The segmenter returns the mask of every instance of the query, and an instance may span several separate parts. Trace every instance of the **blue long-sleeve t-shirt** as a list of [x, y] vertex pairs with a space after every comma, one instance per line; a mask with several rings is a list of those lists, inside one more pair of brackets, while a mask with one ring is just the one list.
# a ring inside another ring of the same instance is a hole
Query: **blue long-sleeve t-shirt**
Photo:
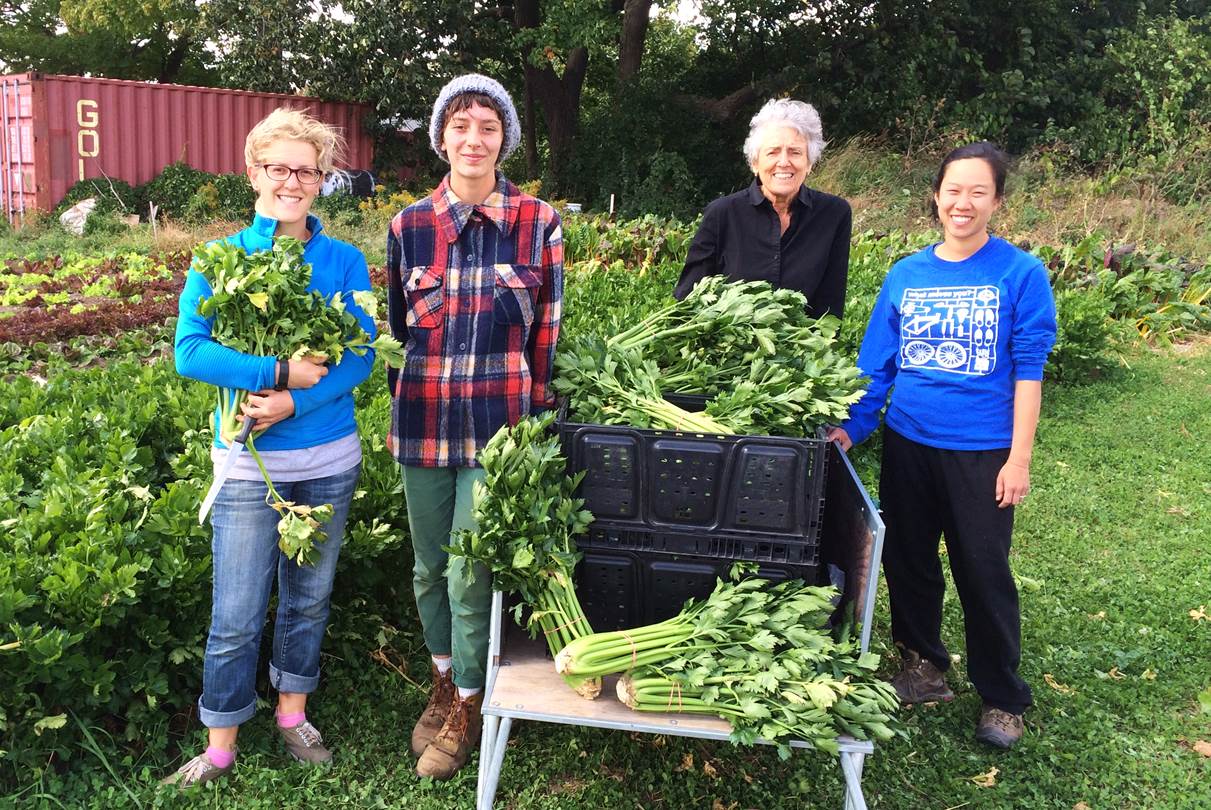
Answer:
[[1018, 380], [1042, 380], [1044, 366], [1056, 336], [1056, 310], [1046, 270], [1037, 258], [993, 235], [981, 249], [963, 261], [951, 262], [938, 258], [933, 245], [894, 264], [883, 284], [861, 346], [857, 365], [871, 380], [865, 396], [854, 406], [843, 427], [856, 445], [874, 430], [891, 390], [885, 421], [888, 426], [908, 439], [940, 449], [985, 450], [1010, 447], [1012, 439], [1015, 384]]
[[[296, 409], [293, 416], [271, 426], [255, 440], [259, 450], [292, 450], [318, 446], [347, 436], [356, 431], [352, 390], [372, 373], [375, 354], [372, 350], [360, 356], [348, 351], [313, 388], [289, 388]], [[204, 277], [191, 267], [179, 301], [179, 315], [175, 338], [175, 364], [179, 374], [218, 386], [254, 391], [272, 388], [276, 381], [276, 357], [245, 354], [220, 344], [212, 337], [213, 317], [204, 318], [196, 312], [199, 302], [214, 292]], [[364, 256], [356, 247], [323, 235], [320, 220], [309, 214], [306, 225], [312, 237], [306, 242], [303, 259], [313, 267], [308, 289], [318, 291], [329, 300], [338, 292], [348, 310], [355, 315], [372, 340], [377, 335], [374, 321], [353, 301], [352, 292], [372, 289]], [[252, 253], [271, 249], [278, 221], [258, 213], [248, 228], [222, 240]], [[215, 412], [215, 446], [224, 446], [218, 437], [218, 408]]]

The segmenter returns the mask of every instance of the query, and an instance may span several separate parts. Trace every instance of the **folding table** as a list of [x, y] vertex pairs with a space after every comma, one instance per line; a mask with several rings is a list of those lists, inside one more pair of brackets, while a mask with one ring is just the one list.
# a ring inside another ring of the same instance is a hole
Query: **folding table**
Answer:
[[[503, 595], [497, 591], [493, 597], [487, 681], [482, 713], [484, 724], [479, 763], [476, 810], [492, 810], [513, 720], [529, 720], [625, 731], [727, 740], [731, 724], [717, 718], [675, 713], [641, 713], [630, 710], [615, 698], [617, 676], [605, 677], [601, 696], [591, 702], [576, 695], [555, 671], [542, 639], [533, 640], [506, 615]], [[821, 566], [841, 582], [842, 596], [839, 611], [853, 611], [859, 620], [861, 651], [868, 651], [884, 530], [884, 523], [845, 454], [830, 444], [829, 470], [820, 540]], [[845, 810], [866, 810], [861, 784], [864, 759], [875, 750], [872, 742], [841, 737], [839, 758], [845, 781]], [[803, 742], [791, 742], [794, 748], [807, 747]]]

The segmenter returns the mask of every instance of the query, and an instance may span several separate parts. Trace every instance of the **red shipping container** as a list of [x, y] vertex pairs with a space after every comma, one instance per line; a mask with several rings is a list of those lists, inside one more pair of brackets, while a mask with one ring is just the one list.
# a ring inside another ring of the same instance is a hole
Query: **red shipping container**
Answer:
[[362, 125], [371, 108], [361, 103], [322, 101], [308, 97], [178, 85], [29, 73], [0, 76], [0, 202], [10, 221], [19, 221], [29, 209], [52, 210], [72, 184], [83, 179], [107, 177], [136, 185], [152, 180], [165, 166], [178, 160], [210, 173], [244, 172], [243, 146], [248, 130], [275, 108], [284, 106], [308, 109], [312, 115], [339, 129], [348, 142], [348, 155], [342, 168], [372, 168], [374, 142]]

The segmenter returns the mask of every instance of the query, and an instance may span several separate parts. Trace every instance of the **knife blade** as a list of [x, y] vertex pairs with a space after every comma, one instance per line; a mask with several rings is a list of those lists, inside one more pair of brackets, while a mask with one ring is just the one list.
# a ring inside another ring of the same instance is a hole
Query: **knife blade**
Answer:
[[238, 457], [244, 448], [256, 420], [249, 418], [244, 423], [242, 430], [228, 448], [227, 453], [200, 507], [198, 518], [200, 525], [204, 524], [205, 518], [210, 510]]

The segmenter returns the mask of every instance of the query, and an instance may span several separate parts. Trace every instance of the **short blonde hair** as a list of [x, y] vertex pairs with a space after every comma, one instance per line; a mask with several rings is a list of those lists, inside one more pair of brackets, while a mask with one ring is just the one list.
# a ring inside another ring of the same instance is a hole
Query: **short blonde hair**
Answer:
[[244, 154], [246, 163], [250, 167], [259, 163], [261, 157], [271, 144], [280, 140], [295, 140], [311, 144], [317, 150], [317, 167], [326, 174], [332, 171], [336, 163], [343, 160], [345, 152], [345, 140], [337, 129], [313, 117], [305, 110], [281, 107], [276, 109], [255, 125], [246, 138]]

